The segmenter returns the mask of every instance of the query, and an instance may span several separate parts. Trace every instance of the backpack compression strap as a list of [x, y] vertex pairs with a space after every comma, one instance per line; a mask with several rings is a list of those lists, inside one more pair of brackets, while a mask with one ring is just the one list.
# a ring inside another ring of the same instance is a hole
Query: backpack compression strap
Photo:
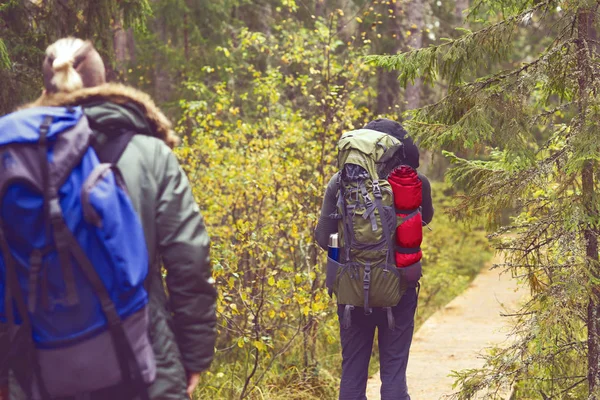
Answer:
[[[32, 335], [32, 325], [19, 283], [16, 273], [16, 262], [9, 247], [4, 231], [4, 223], [0, 219], [0, 245], [6, 269], [5, 304], [5, 311], [7, 316], [9, 331], [16, 326], [13, 307], [16, 303], [18, 313], [22, 320], [23, 326], [23, 334], [18, 337], [11, 339], [9, 349], [18, 349], [17, 340], [21, 337], [26, 337], [26, 345], [33, 351], [26, 353], [31, 355], [34, 375], [37, 382], [38, 389], [43, 400], [49, 400], [50, 397], [42, 378], [39, 362], [38, 362]], [[9, 351], [5, 361], [8, 369], [10, 369], [11, 358], [17, 355]], [[26, 385], [22, 388], [28, 392], [32, 391], [30, 385]], [[4, 367], [4, 360], [2, 365]]]
[[[350, 228], [348, 218], [339, 217], [342, 219], [344, 238], [345, 244], [344, 248], [346, 257], [344, 261], [347, 263], [350, 262], [350, 256], [352, 240], [352, 236], [350, 234], [351, 229]], [[338, 183], [337, 181], [339, 191], [338, 196], [338, 206], [341, 206], [342, 215], [347, 216], [348, 212], [344, 199], [344, 186], [342, 182], [341, 173], [338, 176]]]
[[47, 237], [51, 237], [49, 234], [51, 225], [61, 267], [61, 271], [66, 288], [66, 298], [64, 302], [66, 306], [72, 306], [78, 304], [78, 298], [75, 280], [72, 267], [68, 253], [67, 245], [61, 232], [56, 224], [56, 219], [62, 219], [62, 213], [56, 188], [50, 185], [49, 168], [49, 163], [47, 157], [47, 137], [53, 118], [49, 116], [47, 116], [40, 127], [40, 138], [38, 144], [44, 191], [44, 205], [46, 216], [46, 221], [50, 221], [50, 225], [46, 225], [47, 233]]

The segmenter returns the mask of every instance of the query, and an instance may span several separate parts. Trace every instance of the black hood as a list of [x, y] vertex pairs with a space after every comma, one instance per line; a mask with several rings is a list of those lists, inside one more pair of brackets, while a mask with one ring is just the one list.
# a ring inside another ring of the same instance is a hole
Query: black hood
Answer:
[[395, 121], [387, 119], [377, 119], [370, 122], [363, 128], [385, 133], [394, 137], [403, 143], [404, 151], [404, 158], [403, 162], [415, 169], [419, 167], [419, 150], [401, 124]]
[[95, 103], [82, 104], [91, 128], [101, 131], [106, 132], [126, 130], [150, 136], [155, 136], [147, 119], [138, 107], [134, 103], [123, 104], [123, 105], [110, 102]]

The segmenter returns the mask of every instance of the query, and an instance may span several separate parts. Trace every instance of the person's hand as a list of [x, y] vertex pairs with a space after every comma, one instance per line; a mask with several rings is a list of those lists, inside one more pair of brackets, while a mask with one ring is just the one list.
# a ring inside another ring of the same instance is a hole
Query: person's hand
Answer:
[[[188, 373], [187, 384], [187, 392], [189, 397], [191, 398], [193, 393], [195, 389], [199, 383], [201, 374], [199, 373]], [[0, 400], [2, 400], [2, 398], [0, 398]]]
[[2, 386], [4, 387], [0, 387], [0, 400], [8, 400], [9, 398], [9, 391], [8, 386]]

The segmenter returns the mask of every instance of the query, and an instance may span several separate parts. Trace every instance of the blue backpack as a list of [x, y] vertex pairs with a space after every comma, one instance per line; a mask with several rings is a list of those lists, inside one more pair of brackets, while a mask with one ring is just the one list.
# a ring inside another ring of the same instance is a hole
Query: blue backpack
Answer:
[[[13, 342], [10, 349], [17, 349], [16, 342], [23, 330], [32, 349], [34, 396], [44, 399], [76, 395], [104, 387], [103, 376], [112, 372], [100, 370], [115, 367], [107, 365], [94, 365], [93, 351], [107, 353], [106, 349], [89, 349], [85, 343], [97, 346], [102, 335], [110, 338], [122, 382], [144, 385], [131, 337], [125, 322], [129, 317], [144, 311], [149, 299], [143, 284], [148, 272], [149, 259], [142, 226], [129, 198], [121, 178], [114, 165], [101, 163], [93, 146], [93, 133], [81, 107], [38, 107], [15, 112], [0, 119], [0, 322], [7, 323]], [[57, 385], [56, 372], [39, 360], [43, 357], [79, 365], [52, 366], [78, 376], [63, 377], [68, 384]], [[9, 354], [0, 358], [5, 371], [19, 355]], [[137, 327], [138, 332], [147, 333], [147, 318]], [[87, 375], [95, 376], [96, 383], [86, 383]], [[63, 349], [69, 357], [56, 357]]]

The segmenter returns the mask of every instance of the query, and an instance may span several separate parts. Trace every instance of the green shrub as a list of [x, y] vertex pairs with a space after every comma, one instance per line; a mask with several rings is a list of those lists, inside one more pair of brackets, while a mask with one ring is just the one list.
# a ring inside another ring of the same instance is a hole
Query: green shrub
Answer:
[[[333, 27], [317, 21], [315, 30], [306, 29], [291, 20], [273, 28], [277, 34], [269, 36], [242, 30], [228, 48], [220, 49], [231, 62], [217, 67], [205, 66], [206, 74], [218, 73], [210, 86], [200, 82], [190, 82], [187, 87], [196, 94], [196, 100], [182, 103], [184, 115], [179, 127], [186, 135], [178, 154], [184, 164], [212, 237], [212, 256], [219, 295], [218, 307], [219, 331], [215, 362], [211, 371], [203, 374], [203, 382], [197, 392], [198, 398], [314, 399], [335, 398], [341, 362], [334, 302], [324, 290], [324, 254], [312, 240], [326, 184], [335, 171], [335, 145], [341, 133], [364, 125], [371, 117], [367, 104], [374, 94], [366, 83], [375, 71], [362, 63], [363, 48], [342, 46]], [[438, 213], [434, 232], [428, 233], [425, 247], [427, 266], [423, 297], [428, 303], [421, 311], [423, 316], [460, 291], [483, 264], [486, 252], [470, 259], [459, 249], [484, 247], [483, 237], [449, 223], [444, 213], [442, 186], [435, 185]]]

